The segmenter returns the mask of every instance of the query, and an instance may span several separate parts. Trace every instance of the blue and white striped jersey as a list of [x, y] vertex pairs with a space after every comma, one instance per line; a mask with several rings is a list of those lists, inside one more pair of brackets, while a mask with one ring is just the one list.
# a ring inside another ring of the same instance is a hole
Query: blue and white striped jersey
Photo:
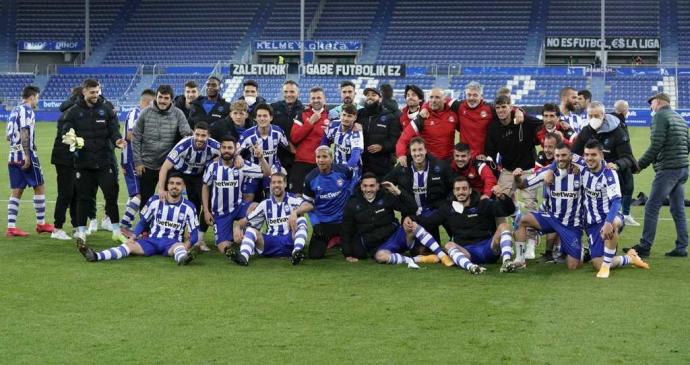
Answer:
[[283, 131], [279, 126], [271, 125], [271, 128], [267, 137], [263, 138], [260, 135], [258, 126], [255, 126], [246, 130], [240, 137], [240, 150], [249, 150], [252, 154], [252, 162], [258, 165], [259, 163], [258, 159], [253, 156], [253, 146], [260, 142], [264, 157], [271, 167], [281, 167], [280, 162], [277, 157], [278, 146], [282, 146], [288, 149], [288, 140]]
[[535, 189], [542, 183], [547, 172], [552, 171], [554, 175], [554, 181], [551, 185], [543, 185], [544, 200], [542, 204], [541, 209], [550, 213], [564, 225], [568, 227], [581, 227], [581, 209], [582, 205], [581, 192], [581, 173], [576, 174], [564, 169], [560, 169], [552, 165], [541, 169], [533, 175], [525, 180], [527, 189]]
[[610, 209], [611, 203], [616, 198], [620, 199], [622, 195], [619, 181], [617, 173], [606, 166], [605, 162], [602, 162], [602, 169], [596, 173], [592, 172], [589, 168], [585, 167], [582, 172], [583, 193], [585, 213], [587, 221], [587, 225], [592, 226], [605, 221]]
[[29, 104], [22, 104], [15, 107], [12, 111], [9, 117], [6, 129], [6, 133], [9, 143], [9, 154], [8, 163], [13, 164], [22, 164], [26, 158], [31, 158], [31, 156], [24, 156], [21, 140], [21, 130], [25, 129], [29, 131], [29, 145], [30, 153], [35, 154], [35, 113]]
[[[124, 136], [133, 131], [139, 116], [141, 112], [141, 107], [137, 106], [128, 112], [126, 120], [124, 126]], [[132, 149], [131, 142], [128, 142], [126, 148], [122, 150], [121, 155], [121, 164], [124, 165], [128, 164], [131, 162], [133, 155]]]
[[268, 199], [262, 201], [248, 216], [248, 225], [259, 230], [265, 221], [267, 224], [267, 229], [266, 234], [271, 236], [284, 235], [290, 233], [290, 229], [288, 219], [293, 210], [297, 209], [302, 204], [304, 200], [291, 194], [286, 192], [282, 202], [278, 202], [273, 195]]
[[574, 132], [579, 134], [582, 128], [587, 125], [587, 117], [583, 118], [581, 115], [574, 113], [576, 112], [572, 112], [568, 115], [561, 115], [561, 120], [567, 122], [574, 131]]
[[[361, 154], [364, 148], [363, 136], [361, 131], [357, 132], [353, 131], [352, 128], [344, 131], [342, 129], [339, 121], [331, 123], [325, 134], [322, 144], [327, 145], [334, 144], [334, 164], [347, 164], [352, 168], [361, 167]], [[349, 162], [353, 154], [355, 155], [351, 165]]]
[[205, 184], [211, 188], [211, 210], [213, 214], [221, 215], [231, 213], [241, 203], [242, 197], [242, 186], [248, 179], [264, 177], [259, 165], [253, 164], [249, 161], [244, 161], [243, 167], [239, 169], [234, 168], [234, 163], [229, 166], [224, 165], [222, 159], [219, 159], [213, 162], [206, 168], [203, 179]]
[[191, 233], [197, 229], [199, 224], [198, 217], [194, 204], [187, 200], [182, 198], [177, 204], [172, 204], [160, 199], [157, 195], [153, 195], [148, 201], [141, 213], [143, 220], [147, 222], [151, 228], [149, 237], [154, 238], [164, 238], [175, 239], [179, 242], [182, 242], [185, 228]]
[[425, 167], [424, 170], [416, 170], [413, 162], [409, 167], [412, 171], [412, 176], [413, 180], [412, 191], [414, 198], [418, 208], [417, 210], [417, 214], [421, 214], [423, 208], [427, 208], [427, 179], [429, 170], [428, 163], [425, 163]]
[[167, 160], [171, 162], [176, 170], [188, 175], [199, 175], [203, 174], [206, 167], [215, 159], [220, 156], [220, 143], [209, 137], [205, 146], [200, 149], [196, 149], [194, 145], [194, 136], [190, 136], [180, 140], [167, 156]]

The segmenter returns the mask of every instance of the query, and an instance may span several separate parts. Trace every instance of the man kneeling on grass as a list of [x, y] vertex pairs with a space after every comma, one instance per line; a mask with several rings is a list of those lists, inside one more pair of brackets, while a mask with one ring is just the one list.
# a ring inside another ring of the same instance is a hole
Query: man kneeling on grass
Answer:
[[[157, 195], [151, 197], [141, 212], [142, 218], [133, 233], [126, 243], [98, 252], [87, 246], [84, 240], [78, 237], [75, 240], [79, 252], [90, 262], [122, 259], [130, 255], [151, 256], [156, 254], [161, 255], [173, 256], [175, 261], [179, 265], [186, 265], [193, 261], [200, 251], [197, 244], [198, 238], [198, 222], [196, 210], [193, 204], [181, 196], [185, 186], [182, 176], [178, 172], [173, 172], [168, 175], [166, 183], [168, 193], [165, 200], [161, 200]], [[183, 241], [184, 229], [188, 229], [190, 235], [191, 249], [187, 250]], [[152, 228], [148, 238], [137, 238], [145, 229], [147, 225]]]
[[452, 266], [452, 262], [442, 250], [434, 238], [423, 228], [415, 224], [400, 226], [395, 216], [395, 210], [401, 211], [403, 217], [412, 214], [416, 209], [416, 204], [411, 195], [389, 182], [379, 183], [375, 174], [369, 172], [363, 175], [360, 184], [360, 190], [353, 195], [348, 202], [345, 209], [342, 228], [341, 245], [345, 257], [352, 262], [372, 256], [380, 263], [397, 264], [405, 264], [410, 268], [416, 269], [420, 267], [416, 264], [422, 262], [422, 256], [411, 257], [402, 255], [408, 251], [415, 252], [414, 247], [419, 244], [425, 246], [436, 255], [445, 264]]
[[[445, 247], [453, 261], [457, 266], [466, 270], [473, 274], [482, 274], [486, 269], [481, 264], [497, 262], [501, 258], [502, 264], [500, 272], [513, 272], [517, 266], [511, 261], [512, 253], [512, 235], [507, 223], [496, 224], [496, 218], [507, 217], [515, 211], [515, 206], [511, 198], [499, 193], [496, 199], [480, 199], [480, 194], [472, 189], [466, 176], [457, 176], [453, 182], [452, 198], [428, 217], [417, 216], [412, 219], [421, 225], [430, 226], [443, 225], [449, 229], [452, 241], [447, 243]], [[402, 225], [406, 226], [412, 223], [406, 220]]]

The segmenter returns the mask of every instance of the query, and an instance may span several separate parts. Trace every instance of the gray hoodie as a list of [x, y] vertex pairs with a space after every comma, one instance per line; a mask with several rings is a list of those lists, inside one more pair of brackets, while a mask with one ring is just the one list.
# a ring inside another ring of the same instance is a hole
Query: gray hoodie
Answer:
[[175, 145], [179, 137], [185, 137], [193, 134], [183, 112], [172, 104], [167, 110], [160, 110], [155, 102], [151, 106], [142, 110], [133, 132], [132, 146], [133, 152], [133, 159], [135, 166], [143, 165], [148, 169], [159, 170], [164, 162], [167, 155]]

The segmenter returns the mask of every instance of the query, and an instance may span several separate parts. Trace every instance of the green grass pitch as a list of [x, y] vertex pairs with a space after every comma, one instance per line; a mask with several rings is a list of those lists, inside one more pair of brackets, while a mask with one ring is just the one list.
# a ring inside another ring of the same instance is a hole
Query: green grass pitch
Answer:
[[[649, 271], [629, 267], [613, 271], [610, 280], [597, 280], [591, 266], [570, 273], [561, 265], [532, 264], [520, 273], [503, 275], [491, 264], [486, 275], [475, 277], [458, 269], [436, 265], [413, 271], [401, 266], [379, 265], [370, 261], [348, 264], [333, 250], [325, 260], [304, 262], [295, 268], [287, 260], [253, 259], [248, 268], [231, 264], [216, 252], [203, 255], [189, 267], [177, 267], [168, 257], [136, 258], [97, 264], [86, 263], [71, 242], [56, 241], [34, 233], [26, 239], [0, 238], [0, 363], [42, 364], [47, 363], [320, 363], [540, 363], [690, 363], [687, 331], [690, 326], [690, 265], [687, 259], [670, 259], [662, 254], [673, 247], [675, 232], [667, 207], [663, 209]], [[51, 222], [56, 193], [54, 168], [48, 163], [56, 124], [39, 122], [37, 129], [38, 150], [47, 183], [47, 221]], [[33, 228], [32, 192], [27, 190], [22, 201], [18, 226], [28, 231]], [[633, 147], [638, 158], [648, 144], [648, 128], [631, 128]], [[649, 169], [636, 176], [636, 191], [649, 192], [653, 171]], [[636, 243], [641, 233], [641, 227], [627, 227], [622, 235], [622, 247]], [[105, 231], [88, 238], [97, 250], [113, 245]], [[7, 189], [2, 204], [2, 222], [6, 222]], [[642, 209], [634, 206], [632, 215], [642, 222]], [[7, 172], [0, 174], [1, 186], [9, 187]], [[102, 197], [99, 197], [99, 218], [103, 215]], [[7, 142], [3, 139], [0, 149], [6, 155]], [[125, 187], [121, 184], [121, 202], [125, 201]]]

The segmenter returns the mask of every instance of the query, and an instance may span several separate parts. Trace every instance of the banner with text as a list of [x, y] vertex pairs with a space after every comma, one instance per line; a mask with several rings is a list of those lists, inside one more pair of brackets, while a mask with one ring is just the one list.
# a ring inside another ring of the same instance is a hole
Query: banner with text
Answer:
[[[317, 40], [317, 41], [309, 40], [304, 42], [305, 44], [305, 51], [358, 51], [362, 49], [362, 41]], [[296, 52], [300, 51], [301, 42], [297, 40], [279, 41], [272, 41], [258, 41], [254, 43], [254, 49], [259, 52], [264, 51], [268, 51], [272, 52], [276, 51], [291, 52]]]
[[586, 71], [584, 67], [563, 67], [559, 66], [553, 67], [483, 67], [463, 67], [461, 71], [463, 75], [505, 75], [509, 76], [518, 75], [530, 75], [534, 76], [549, 75], [566, 75], [585, 76]]
[[[633, 127], [646, 127], [651, 126], [651, 122], [653, 118], [650, 109], [638, 109], [632, 108], [629, 110], [629, 114], [626, 120], [626, 125]], [[675, 109], [685, 120], [690, 127], [690, 109]]]
[[[546, 38], [545, 45], [546, 49], [560, 49], [583, 50], [601, 50], [601, 39], [598, 37], [576, 37], [570, 36], [564, 37], [552, 36]], [[606, 42], [605, 49], [610, 50], [629, 50], [631, 51], [656, 50], [660, 49], [660, 43], [659, 38], [647, 37], [607, 37]]]
[[354, 77], [406, 77], [406, 68], [404, 64], [308, 64], [301, 67], [301, 74], [307, 76], [331, 76]]
[[229, 67], [229, 74], [232, 76], [286, 76], [288, 73], [288, 64], [231, 64]]
[[78, 52], [84, 50], [84, 43], [80, 41], [17, 41], [17, 50], [25, 52]]

